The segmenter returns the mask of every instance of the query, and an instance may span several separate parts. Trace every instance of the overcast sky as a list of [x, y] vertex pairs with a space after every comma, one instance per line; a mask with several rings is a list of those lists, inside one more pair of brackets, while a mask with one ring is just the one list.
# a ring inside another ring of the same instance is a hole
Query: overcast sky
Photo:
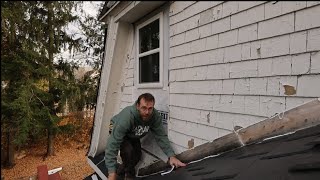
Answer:
[[96, 16], [98, 14], [98, 10], [102, 5], [103, 7], [103, 3], [106, 1], [84, 1], [84, 9], [86, 12], [87, 13], [91, 15], [92, 16]]
[[[99, 8], [102, 7], [105, 1], [84, 1], [83, 5], [84, 15], [93, 16], [91, 17], [96, 17], [99, 12]], [[70, 23], [66, 29], [68, 34], [75, 34], [74, 39], [76, 39], [79, 37], [86, 38], [81, 33], [79, 24], [75, 23]], [[79, 54], [76, 57], [72, 56], [71, 55], [68, 50], [61, 53], [62, 54], [57, 54], [56, 57], [57, 58], [61, 56], [65, 59], [68, 60], [72, 61], [76, 59], [78, 59], [78, 57], [83, 57], [83, 55]], [[80, 11], [78, 12], [73, 12], [79, 15]], [[81, 64], [84, 66], [85, 66], [85, 64]]]
[[[83, 8], [85, 15], [90, 15], [88, 16], [96, 17], [99, 12], [100, 5], [101, 6], [103, 6], [104, 1], [84, 1], [83, 6]], [[68, 26], [68, 32], [71, 33], [75, 33], [79, 32], [79, 28], [78, 24], [74, 23], [73, 23]], [[80, 15], [81, 15], [80, 12], [73, 12]]]

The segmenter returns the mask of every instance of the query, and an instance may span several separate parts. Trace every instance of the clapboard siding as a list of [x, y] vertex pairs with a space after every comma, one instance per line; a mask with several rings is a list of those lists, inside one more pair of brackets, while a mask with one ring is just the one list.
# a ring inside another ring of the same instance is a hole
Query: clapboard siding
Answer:
[[196, 145], [202, 141], [210, 141], [227, 132], [231, 132], [235, 126], [245, 127], [275, 115], [279, 115], [284, 111], [302, 104], [320, 96], [320, 9], [319, 2], [298, 1], [294, 2], [274, 1], [270, 2], [262, 1], [244, 2], [240, 1], [216, 2], [195, 2], [181, 3], [176, 1], [171, 4], [170, 11], [170, 39], [169, 62], [170, 114], [169, 133], [170, 139], [178, 151], [188, 147], [188, 141], [193, 138]]

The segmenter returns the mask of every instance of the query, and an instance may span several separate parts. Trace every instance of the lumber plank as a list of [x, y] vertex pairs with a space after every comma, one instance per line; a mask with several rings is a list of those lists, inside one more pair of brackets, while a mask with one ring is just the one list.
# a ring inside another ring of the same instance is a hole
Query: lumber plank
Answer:
[[239, 130], [238, 129], [238, 133], [242, 140], [243, 144], [251, 144], [262, 140], [266, 138], [292, 132], [320, 124], [320, 102], [318, 98], [314, 100], [300, 106], [294, 108], [279, 114], [273, 117]]

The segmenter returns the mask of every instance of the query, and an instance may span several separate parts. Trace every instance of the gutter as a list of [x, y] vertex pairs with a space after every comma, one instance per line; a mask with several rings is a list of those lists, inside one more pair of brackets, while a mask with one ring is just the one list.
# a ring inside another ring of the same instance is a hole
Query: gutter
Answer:
[[104, 15], [97, 20], [101, 21], [114, 9], [120, 2], [121, 1], [117, 1]]

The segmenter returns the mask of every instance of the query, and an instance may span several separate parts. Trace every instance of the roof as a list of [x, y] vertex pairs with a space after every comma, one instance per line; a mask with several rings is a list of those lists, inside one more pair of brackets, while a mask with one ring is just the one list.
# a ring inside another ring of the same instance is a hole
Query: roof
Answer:
[[107, 6], [108, 2], [107, 0], [104, 4], [102, 9], [98, 17], [99, 20], [110, 8]]
[[158, 174], [136, 179], [153, 180], [176, 180], [180, 179], [187, 180], [216, 180], [220, 179], [237, 180], [244, 180], [257, 179], [261, 180], [280, 179], [288, 179], [292, 180], [303, 179], [314, 180], [319, 179], [320, 175], [320, 125], [318, 125], [313, 127], [301, 130], [294, 133], [281, 136], [253, 144], [241, 147], [234, 150], [226, 152], [215, 157], [207, 158], [197, 162], [190, 163], [185, 167], [179, 168], [170, 173], [163, 176]]
[[[138, 177], [135, 179], [152, 180], [220, 180], [224, 179], [231, 180], [253, 180], [257, 179], [262, 180], [279, 179], [288, 180], [286, 179], [295, 180], [307, 179], [310, 180], [318, 180], [320, 176], [320, 125], [319, 125], [297, 131], [293, 133], [266, 139], [260, 142], [238, 148], [221, 154], [216, 156], [212, 156], [196, 161], [191, 162], [185, 167], [179, 168], [163, 176], [159, 173], [148, 176]], [[102, 153], [94, 158], [89, 157], [92, 162], [97, 165], [97, 166], [106, 177], [107, 175], [107, 170], [104, 161], [104, 153]], [[85, 178], [89, 180], [92, 176], [96, 176], [98, 179], [102, 179], [95, 173]]]
[[101, 19], [108, 11], [111, 7], [115, 5], [117, 1], [105, 1], [105, 2], [101, 11], [98, 17], [98, 19]]

